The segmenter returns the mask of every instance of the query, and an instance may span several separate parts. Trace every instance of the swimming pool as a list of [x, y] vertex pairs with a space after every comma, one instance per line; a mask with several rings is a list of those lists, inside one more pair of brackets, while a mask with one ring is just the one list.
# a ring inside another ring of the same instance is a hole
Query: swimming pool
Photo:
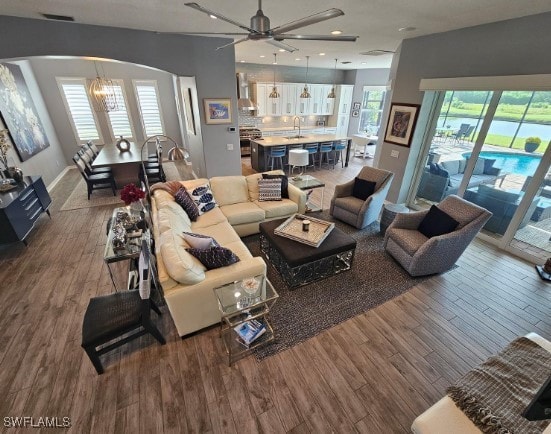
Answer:
[[[493, 166], [499, 168], [504, 172], [509, 173], [513, 173], [526, 176], [532, 176], [534, 173], [541, 160], [541, 156], [537, 155], [532, 155], [517, 153], [501, 152], [483, 151], [479, 153], [481, 158], [490, 159], [494, 159], [496, 160]], [[469, 158], [471, 153], [464, 153], [462, 157]]]

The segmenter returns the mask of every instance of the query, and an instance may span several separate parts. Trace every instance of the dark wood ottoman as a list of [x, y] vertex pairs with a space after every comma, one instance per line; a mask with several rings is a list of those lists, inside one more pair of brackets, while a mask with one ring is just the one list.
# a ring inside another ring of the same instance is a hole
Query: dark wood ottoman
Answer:
[[260, 224], [260, 248], [266, 262], [272, 265], [280, 274], [285, 283], [292, 289], [339, 273], [350, 269], [353, 261], [356, 244], [354, 239], [339, 229], [335, 227], [319, 247], [315, 248], [275, 234], [273, 230], [287, 219], [283, 218], [266, 222]]

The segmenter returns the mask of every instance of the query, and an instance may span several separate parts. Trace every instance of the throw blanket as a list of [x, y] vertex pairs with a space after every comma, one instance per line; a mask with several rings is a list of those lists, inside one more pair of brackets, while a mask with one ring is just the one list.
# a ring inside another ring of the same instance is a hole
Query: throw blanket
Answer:
[[448, 388], [447, 392], [450, 397], [465, 414], [482, 432], [503, 434], [516, 433], [541, 433], [548, 425], [549, 421], [530, 422], [521, 415], [536, 393], [551, 374], [551, 354], [534, 342], [527, 338], [521, 337], [512, 342], [499, 354], [490, 358], [481, 365], [465, 374], [455, 385]]
[[166, 191], [174, 196], [182, 185], [179, 181], [168, 181], [166, 182], [161, 182], [153, 184], [150, 188], [150, 191], [151, 195], [154, 191], [158, 190], [162, 190]]

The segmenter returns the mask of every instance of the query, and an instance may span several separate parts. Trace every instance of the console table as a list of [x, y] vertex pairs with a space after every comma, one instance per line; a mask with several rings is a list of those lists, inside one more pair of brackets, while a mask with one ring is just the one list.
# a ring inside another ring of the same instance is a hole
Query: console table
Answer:
[[33, 228], [36, 221], [44, 211], [50, 216], [49, 208], [52, 201], [40, 176], [25, 176], [23, 181], [17, 184], [15, 188], [5, 192], [0, 192], [0, 226], [2, 229], [0, 232], [0, 244], [5, 244], [20, 241], [27, 245], [26, 238]]

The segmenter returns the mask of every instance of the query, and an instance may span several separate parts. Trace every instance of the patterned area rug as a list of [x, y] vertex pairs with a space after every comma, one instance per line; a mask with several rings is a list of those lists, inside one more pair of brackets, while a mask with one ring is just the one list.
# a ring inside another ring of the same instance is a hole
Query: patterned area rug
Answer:
[[[335, 222], [336, 226], [356, 239], [357, 245], [352, 269], [331, 277], [291, 290], [286, 287], [276, 270], [268, 264], [268, 277], [280, 297], [273, 307], [270, 318], [276, 334], [275, 340], [254, 350], [255, 356], [260, 360], [298, 344], [348, 319], [371, 309], [403, 293], [418, 283], [424, 281], [427, 277], [413, 278], [383, 250], [383, 236], [379, 234], [379, 226], [377, 222], [360, 231], [344, 223], [333, 220], [326, 211], [310, 214], [314, 217]], [[259, 235], [254, 235], [242, 239], [254, 256], [260, 256]]]
[[[118, 205], [122, 206], [123, 204], [120, 198], [120, 191], [117, 191], [117, 195], [113, 196], [111, 189], [95, 190], [88, 201], [87, 196], [87, 188], [84, 179], [81, 179], [69, 197], [61, 208], [61, 211], [109, 205]], [[163, 167], [167, 180], [184, 180], [193, 178], [191, 170], [184, 162], [164, 162]]]

